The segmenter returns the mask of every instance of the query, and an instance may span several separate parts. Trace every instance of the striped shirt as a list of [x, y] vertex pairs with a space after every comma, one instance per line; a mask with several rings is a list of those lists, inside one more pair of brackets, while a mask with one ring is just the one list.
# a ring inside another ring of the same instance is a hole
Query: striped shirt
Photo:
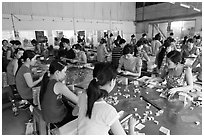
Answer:
[[122, 50], [124, 50], [120, 47], [115, 47], [114, 49], [113, 47], [112, 56], [112, 63], [117, 69], [119, 62], [119, 60], [122, 55]]

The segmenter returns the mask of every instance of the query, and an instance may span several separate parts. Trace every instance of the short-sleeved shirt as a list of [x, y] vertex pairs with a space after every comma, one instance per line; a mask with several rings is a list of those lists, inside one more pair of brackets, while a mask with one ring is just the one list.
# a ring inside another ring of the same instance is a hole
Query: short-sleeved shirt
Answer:
[[24, 65], [22, 65], [18, 71], [16, 75], [16, 86], [18, 91], [20, 95], [23, 99], [32, 99], [33, 97], [32, 88], [30, 88], [27, 84], [25, 79], [24, 76], [25, 73], [30, 73], [32, 78], [32, 73], [31, 69]]
[[124, 67], [124, 69], [135, 73], [137, 73], [140, 71], [136, 68], [141, 67], [142, 67], [142, 61], [140, 57], [133, 57], [129, 59], [126, 59], [124, 55], [122, 56], [121, 57], [119, 61], [119, 67], [120, 69], [123, 65]]
[[87, 106], [87, 95], [86, 93], [82, 93], [79, 98], [79, 108], [78, 127], [78, 134], [81, 135], [108, 135], [108, 131], [110, 130], [110, 126], [117, 120], [119, 119], [119, 115], [114, 107], [108, 104], [104, 101], [95, 102], [93, 106], [91, 118], [90, 120], [89, 117], [86, 116]]
[[74, 50], [71, 48], [70, 50], [66, 50], [65, 48], [65, 54], [66, 58], [70, 59], [74, 59], [76, 56]]
[[7, 67], [7, 79], [8, 85], [15, 85], [15, 77], [13, 72], [14, 72], [13, 68], [14, 70], [14, 64], [16, 63], [17, 59], [12, 59], [14, 60], [10, 61]]
[[[12, 53], [10, 55], [11, 58], [14, 58], [14, 52], [11, 47], [10, 47], [7, 49], [7, 52], [9, 51]], [[7, 53], [6, 53], [7, 54]], [[7, 55], [6, 55], [7, 56]]]
[[105, 46], [106, 45], [99, 45], [97, 48], [97, 61], [101, 62], [105, 62], [106, 60], [106, 56], [108, 53], [107, 54], [107, 50]]
[[[86, 61], [87, 62], [86, 55], [84, 51], [80, 51], [80, 52], [76, 54], [76, 58], [80, 61]], [[86, 60], [84, 60], [85, 58]]]

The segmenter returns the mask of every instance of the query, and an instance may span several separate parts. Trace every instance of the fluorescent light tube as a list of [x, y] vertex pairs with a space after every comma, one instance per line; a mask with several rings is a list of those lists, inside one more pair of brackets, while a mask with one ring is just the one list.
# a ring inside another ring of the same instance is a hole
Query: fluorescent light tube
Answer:
[[200, 12], [202, 10], [195, 8], [193, 8], [194, 10]]
[[181, 2], [180, 6], [187, 8], [191, 8], [190, 7], [189, 5], [182, 4]]

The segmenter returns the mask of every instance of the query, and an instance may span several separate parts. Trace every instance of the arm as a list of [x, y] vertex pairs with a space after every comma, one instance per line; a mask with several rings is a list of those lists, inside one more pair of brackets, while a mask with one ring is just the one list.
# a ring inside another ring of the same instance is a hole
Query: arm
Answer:
[[42, 75], [38, 80], [37, 80], [33, 82], [33, 80], [30, 73], [25, 73], [24, 76], [26, 82], [29, 88], [31, 88], [35, 86], [40, 82], [41, 82], [41, 81], [43, 77]]
[[15, 77], [16, 73], [16, 72], [18, 68], [18, 61], [17, 59], [14, 63], [13, 73]]
[[67, 88], [67, 86], [60, 82], [57, 82], [54, 87], [54, 92], [57, 94], [61, 94], [65, 96], [66, 98], [70, 99], [73, 103], [78, 104], [78, 97], [72, 92]]
[[11, 51], [9, 49], [7, 52], [7, 60], [12, 60], [11, 55]]
[[80, 62], [85, 63], [87, 63], [87, 58], [85, 53], [83, 51], [82, 53], [82, 61]]
[[112, 132], [113, 132], [114, 135], [126, 135], [126, 134], [122, 126], [119, 121], [120, 120], [116, 120], [111, 126], [112, 127], [110, 127]]
[[106, 57], [108, 54], [108, 52], [105, 46], [104, 45], [104, 50]]
[[192, 69], [196, 68], [196, 67], [199, 63], [199, 58], [201, 57], [198, 56], [195, 61], [194, 61], [192, 65]]
[[144, 57], [148, 63], [149, 60], [150, 62], [150, 59], [147, 54], [148, 53], [144, 52]]
[[118, 73], [122, 72], [121, 71], [121, 69], [123, 65], [123, 56], [121, 56], [119, 60], [119, 64], [117, 70]]
[[188, 67], [185, 72], [185, 77], [187, 84], [187, 86], [179, 87], [170, 89], [169, 92], [170, 94], [174, 94], [178, 91], [188, 92], [189, 91], [193, 89], [193, 78], [191, 69]]

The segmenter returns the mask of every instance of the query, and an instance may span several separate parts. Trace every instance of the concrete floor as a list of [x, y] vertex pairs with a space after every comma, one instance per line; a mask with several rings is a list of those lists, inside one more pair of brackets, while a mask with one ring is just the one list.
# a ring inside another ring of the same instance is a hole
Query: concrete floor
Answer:
[[19, 110], [19, 115], [15, 116], [14, 117], [13, 113], [11, 109], [11, 106], [8, 107], [3, 109], [2, 112], [2, 135], [23, 135], [25, 134], [25, 130], [26, 126], [25, 123], [28, 122], [30, 114], [29, 113], [29, 109], [25, 110]]

